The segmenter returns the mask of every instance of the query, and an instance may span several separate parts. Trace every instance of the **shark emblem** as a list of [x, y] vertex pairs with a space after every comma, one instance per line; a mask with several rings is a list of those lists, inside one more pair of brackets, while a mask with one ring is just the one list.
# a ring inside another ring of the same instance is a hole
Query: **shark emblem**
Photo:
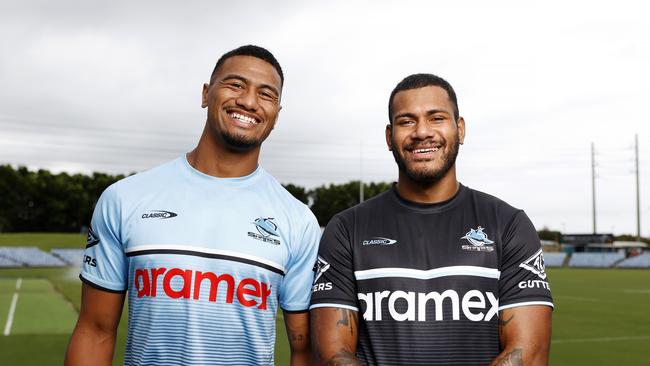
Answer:
[[258, 232], [265, 237], [272, 236], [280, 237], [277, 231], [277, 224], [273, 223], [274, 218], [265, 218], [261, 217], [254, 220], [253, 224], [255, 225]]
[[490, 245], [494, 243], [494, 241], [488, 239], [487, 234], [483, 232], [484, 228], [480, 226], [476, 229], [472, 229], [468, 232], [462, 237], [459, 239], [465, 239], [469, 241], [473, 245], [477, 247], [481, 247], [486, 245]]

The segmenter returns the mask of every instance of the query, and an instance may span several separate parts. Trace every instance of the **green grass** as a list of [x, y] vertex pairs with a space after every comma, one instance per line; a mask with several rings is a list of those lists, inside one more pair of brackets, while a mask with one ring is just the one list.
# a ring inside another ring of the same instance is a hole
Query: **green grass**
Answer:
[[36, 246], [46, 251], [50, 251], [53, 248], [84, 248], [86, 244], [86, 237], [81, 234], [59, 233], [4, 233], [0, 235], [0, 246]]
[[551, 365], [650, 365], [647, 349], [650, 344], [650, 270], [596, 269], [552, 269], [548, 271], [556, 308], [553, 315], [553, 337], [551, 355]]
[[[548, 269], [556, 308], [553, 315], [553, 334], [550, 365], [650, 365], [650, 360], [646, 351], [650, 342], [650, 270], [590, 269]], [[22, 330], [7, 337], [0, 336], [0, 355], [3, 365], [61, 365], [80, 302], [80, 283], [78, 279], [78, 270], [71, 268], [20, 269], [0, 269], [0, 328], [4, 328], [9, 306], [17, 278], [23, 278], [23, 289], [28, 293], [41, 293], [22, 308], [20, 297], [16, 312], [15, 326]], [[55, 247], [83, 247], [85, 238], [78, 234], [1, 234], [0, 245], [37, 246], [45, 250]], [[283, 321], [279, 314], [277, 322], [276, 365], [288, 365], [288, 347]], [[126, 310], [125, 308], [118, 335], [118, 343], [114, 365], [121, 365], [126, 335]], [[38, 314], [48, 310], [48, 315], [39, 319]]]

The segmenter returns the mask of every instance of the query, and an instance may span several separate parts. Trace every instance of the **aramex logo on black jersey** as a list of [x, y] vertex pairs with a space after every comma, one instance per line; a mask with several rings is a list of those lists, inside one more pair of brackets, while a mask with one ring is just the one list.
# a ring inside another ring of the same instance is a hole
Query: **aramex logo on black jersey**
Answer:
[[[382, 321], [386, 316], [388, 320], [403, 321], [412, 321], [423, 322], [427, 321], [460, 320], [461, 311], [465, 318], [471, 321], [490, 321], [497, 315], [499, 302], [496, 296], [491, 292], [484, 292], [474, 289], [469, 290], [461, 294], [451, 288], [441, 292], [432, 291], [427, 293], [410, 291], [380, 291], [357, 294], [359, 301], [364, 304], [363, 317], [365, 321]], [[384, 314], [384, 309], [388, 309], [388, 314]]]
[[398, 242], [396, 240], [382, 237], [374, 237], [374, 238], [367, 240], [363, 240], [362, 245], [366, 246], [367, 245], [390, 245], [395, 244]]
[[172, 218], [178, 216], [176, 213], [168, 211], [162, 210], [152, 210], [148, 213], [146, 213], [142, 215], [142, 219], [152, 218], [163, 219], [167, 219]]

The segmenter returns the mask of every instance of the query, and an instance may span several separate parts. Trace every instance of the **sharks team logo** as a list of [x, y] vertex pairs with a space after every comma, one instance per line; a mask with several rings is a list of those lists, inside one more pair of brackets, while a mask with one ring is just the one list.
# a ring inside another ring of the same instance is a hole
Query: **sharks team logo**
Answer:
[[473, 245], [463, 245], [461, 249], [472, 251], [490, 252], [494, 250], [493, 243], [494, 245], [494, 241], [490, 240], [487, 235], [483, 230], [486, 230], [480, 226], [478, 226], [477, 229], [471, 229], [462, 237], [460, 239], [464, 239]]
[[248, 236], [261, 241], [272, 244], [276, 245], [280, 245], [280, 240], [273, 237], [280, 237], [277, 225], [272, 217], [259, 217], [252, 222], [256, 229], [258, 233], [248, 231]]
[[277, 232], [277, 225], [274, 221], [273, 222], [274, 218], [264, 218], [260, 217], [260, 218], [255, 219], [253, 223], [256, 227], [257, 231], [262, 235], [267, 237], [272, 235], [273, 236], [279, 237], [279, 234]]

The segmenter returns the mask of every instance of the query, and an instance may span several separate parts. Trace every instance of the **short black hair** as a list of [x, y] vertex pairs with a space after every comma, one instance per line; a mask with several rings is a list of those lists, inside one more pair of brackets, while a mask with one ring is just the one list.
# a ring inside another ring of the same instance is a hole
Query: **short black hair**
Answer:
[[229, 58], [236, 56], [248, 56], [255, 57], [264, 61], [273, 66], [280, 76], [282, 85], [284, 84], [284, 77], [282, 69], [279, 63], [272, 53], [266, 49], [255, 45], [244, 45], [228, 52], [222, 55], [218, 60], [214, 68], [210, 78], [210, 83], [212, 83], [214, 76], [221, 65]]
[[453, 105], [454, 120], [458, 121], [459, 113], [457, 99], [454, 89], [447, 81], [440, 77], [433, 74], [420, 73], [418, 74], [413, 74], [408, 76], [398, 83], [391, 93], [388, 105], [388, 111], [389, 121], [392, 125], [392, 117], [393, 109], [392, 104], [395, 96], [398, 92], [406, 90], [417, 89], [429, 86], [437, 86], [443, 88], [447, 93], [449, 98]]

